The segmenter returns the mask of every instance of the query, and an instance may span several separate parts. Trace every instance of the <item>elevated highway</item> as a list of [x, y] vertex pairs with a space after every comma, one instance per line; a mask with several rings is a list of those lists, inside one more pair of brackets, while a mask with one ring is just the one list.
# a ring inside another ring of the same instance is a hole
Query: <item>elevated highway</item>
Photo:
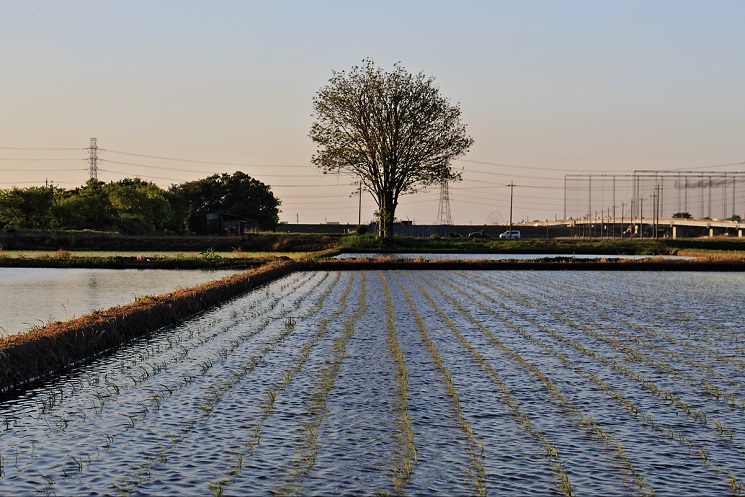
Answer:
[[679, 228], [686, 227], [705, 229], [710, 238], [723, 230], [728, 233], [731, 229], [736, 232], [738, 237], [742, 237], [745, 226], [745, 221], [731, 221], [727, 219], [696, 219], [662, 218], [639, 218], [631, 219], [627, 218], [595, 217], [585, 217], [583, 218], [548, 221], [539, 221], [540, 225], [554, 226], [565, 223], [568, 227], [585, 227], [589, 225], [607, 225], [622, 226], [624, 232], [631, 228], [630, 233], [636, 235], [650, 228], [654, 231], [655, 225], [658, 229], [670, 228], [672, 238], [678, 238]]

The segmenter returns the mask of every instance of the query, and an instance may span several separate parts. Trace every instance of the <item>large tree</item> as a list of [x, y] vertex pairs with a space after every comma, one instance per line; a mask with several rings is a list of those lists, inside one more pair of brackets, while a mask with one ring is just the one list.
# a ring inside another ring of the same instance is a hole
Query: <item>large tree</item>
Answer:
[[232, 175], [224, 173], [219, 175], [215, 174], [204, 179], [184, 183], [172, 186], [170, 191], [185, 202], [189, 206], [190, 216], [190, 224], [193, 228], [199, 224], [199, 219], [207, 213], [224, 213], [257, 221], [263, 229], [274, 229], [279, 222], [279, 207], [281, 203], [272, 193], [270, 187], [238, 170]]
[[119, 225], [123, 231], [144, 233], [154, 231], [161, 231], [170, 226], [174, 213], [164, 190], [153, 183], [137, 178], [128, 178], [108, 184], [105, 188], [112, 206], [116, 211], [119, 217]]
[[49, 229], [53, 223], [52, 211], [57, 191], [56, 187], [32, 187], [23, 189], [16, 187], [6, 190], [0, 190], [0, 227], [7, 225], [19, 228], [38, 229]]
[[106, 189], [106, 184], [96, 179], [91, 179], [82, 187], [65, 192], [55, 208], [55, 217], [59, 226], [66, 229], [116, 230], [119, 219], [118, 213], [112, 204]]
[[377, 204], [381, 236], [387, 238], [393, 234], [393, 222], [400, 194], [415, 193], [420, 188], [446, 181], [460, 180], [460, 175], [451, 166], [452, 160], [466, 153], [473, 142], [460, 120], [461, 114], [460, 107], [442, 96], [432, 77], [427, 77], [423, 74], [409, 74], [399, 63], [389, 72], [375, 66], [373, 61], [366, 59], [361, 66], [355, 66], [349, 71], [334, 72], [328, 84], [320, 89], [313, 100], [313, 119], [310, 136], [318, 148], [311, 161], [326, 173], [339, 173], [352, 175], [371, 193]]

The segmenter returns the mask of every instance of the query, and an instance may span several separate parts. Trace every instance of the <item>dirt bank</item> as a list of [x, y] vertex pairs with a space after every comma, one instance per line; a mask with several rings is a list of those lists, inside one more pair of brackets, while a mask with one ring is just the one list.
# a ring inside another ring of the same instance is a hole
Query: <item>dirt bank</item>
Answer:
[[6, 392], [32, 383], [111, 350], [132, 339], [145, 335], [165, 326], [172, 325], [268, 282], [298, 269], [299, 264], [293, 261], [284, 261], [192, 288], [179, 290], [164, 295], [143, 299], [133, 303], [98, 312], [68, 321], [55, 323], [29, 332], [0, 339], [0, 392]]

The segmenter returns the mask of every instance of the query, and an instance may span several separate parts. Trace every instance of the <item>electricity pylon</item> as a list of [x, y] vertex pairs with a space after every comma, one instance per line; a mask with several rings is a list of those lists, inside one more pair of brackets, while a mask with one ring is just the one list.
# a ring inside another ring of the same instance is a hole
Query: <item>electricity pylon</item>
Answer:
[[449, 199], [448, 183], [446, 179], [441, 182], [439, 205], [436, 224], [439, 225], [451, 225], [452, 223]]
[[97, 164], [98, 160], [98, 156], [97, 154], [98, 150], [97, 143], [97, 139], [94, 137], [90, 139], [89, 156], [89, 169], [90, 179], [98, 180], [98, 166]]

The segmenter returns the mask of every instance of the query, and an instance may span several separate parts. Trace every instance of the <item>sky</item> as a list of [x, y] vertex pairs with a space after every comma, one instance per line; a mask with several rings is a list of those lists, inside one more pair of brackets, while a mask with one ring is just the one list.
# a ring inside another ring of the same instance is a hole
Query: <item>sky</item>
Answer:
[[[448, 185], [452, 223], [476, 225], [505, 223], [510, 216], [510, 186], [514, 221], [553, 219], [615, 207], [628, 209], [628, 182], [624, 178], [636, 171], [744, 172], [745, 160], [745, 2], [738, 0], [689, 0], [351, 1], [151, 1], [0, 1], [0, 38], [2, 69], [0, 80], [0, 188], [37, 186], [51, 183], [71, 190], [89, 179], [86, 147], [97, 137], [99, 179], [107, 182], [135, 176], [167, 186], [237, 169], [267, 184], [282, 202], [280, 220], [287, 223], [366, 222], [374, 218], [375, 204], [370, 194], [363, 194], [360, 208], [351, 176], [323, 175], [310, 161], [316, 147], [308, 136], [312, 120], [312, 98], [336, 71], [348, 70], [367, 57], [388, 71], [397, 61], [410, 72], [434, 77], [442, 95], [459, 106], [474, 146], [452, 166], [463, 173], [463, 181]], [[396, 217], [419, 224], [434, 224], [440, 208], [440, 188], [401, 197]], [[745, 184], [733, 183], [731, 188], [690, 190], [690, 210], [721, 205], [745, 217]], [[668, 209], [681, 208], [682, 189], [670, 184]], [[611, 176], [619, 178], [611, 193]]]

